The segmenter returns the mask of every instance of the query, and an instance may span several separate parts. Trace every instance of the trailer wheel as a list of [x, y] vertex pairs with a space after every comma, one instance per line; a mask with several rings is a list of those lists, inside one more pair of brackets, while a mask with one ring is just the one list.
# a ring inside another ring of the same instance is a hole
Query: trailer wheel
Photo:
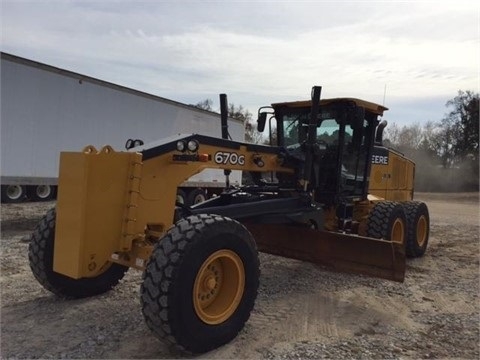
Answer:
[[2, 185], [1, 188], [1, 201], [4, 203], [18, 203], [23, 201], [25, 197], [26, 193], [26, 189], [25, 186], [21, 185]]
[[259, 282], [259, 263], [257, 250], [253, 237], [244, 226], [234, 220], [225, 217], [204, 214], [190, 216], [177, 222], [157, 244], [145, 269], [141, 289], [142, 311], [147, 325], [161, 340], [182, 350], [194, 353], [203, 353], [218, 347], [232, 340], [244, 326], [254, 305]]
[[187, 205], [187, 196], [185, 192], [181, 189], [177, 189], [176, 199], [176, 203], [178, 203], [182, 205]]
[[406, 212], [408, 226], [406, 248], [406, 255], [411, 258], [423, 256], [427, 248], [429, 237], [429, 230], [430, 224], [428, 208], [424, 202], [411, 201], [403, 204]]
[[188, 195], [187, 201], [187, 205], [190, 206], [198, 204], [204, 202], [206, 199], [206, 194], [204, 190], [199, 188], [198, 188], [191, 190]]
[[405, 212], [403, 207], [400, 203], [385, 201], [376, 203], [369, 215], [367, 223], [367, 236], [373, 238], [389, 240], [400, 243], [405, 244], [407, 233], [407, 222]]
[[107, 264], [104, 271], [100, 275], [90, 278], [73, 279], [53, 271], [53, 257], [55, 226], [56, 213], [54, 209], [50, 209], [34, 230], [29, 247], [29, 264], [34, 276], [37, 280], [44, 288], [57, 295], [64, 298], [81, 298], [100, 294], [110, 290], [123, 278], [128, 268], [119, 264], [111, 263]]
[[55, 187], [50, 185], [37, 185], [33, 186], [27, 186], [26, 193], [27, 191], [27, 196], [30, 200], [35, 201], [47, 201], [53, 199], [55, 195]]

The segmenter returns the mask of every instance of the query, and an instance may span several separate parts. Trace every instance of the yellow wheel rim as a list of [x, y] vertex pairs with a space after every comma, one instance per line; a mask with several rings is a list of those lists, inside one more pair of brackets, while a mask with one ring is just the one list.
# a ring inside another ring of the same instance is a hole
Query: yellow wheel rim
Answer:
[[219, 324], [230, 318], [237, 308], [243, 296], [245, 284], [245, 275], [243, 263], [239, 256], [231, 250], [224, 249], [215, 252], [207, 258], [198, 271], [193, 288], [193, 302], [195, 311], [198, 317], [204, 322], [212, 325]]
[[422, 247], [425, 242], [427, 238], [427, 230], [428, 226], [427, 225], [427, 220], [426, 218], [423, 214], [419, 219], [417, 223], [416, 234], [417, 242], [420, 247]]
[[397, 218], [394, 223], [392, 227], [391, 236], [391, 241], [396, 242], [402, 244], [404, 243], [404, 234], [405, 236], [404, 227], [404, 223], [401, 219]]

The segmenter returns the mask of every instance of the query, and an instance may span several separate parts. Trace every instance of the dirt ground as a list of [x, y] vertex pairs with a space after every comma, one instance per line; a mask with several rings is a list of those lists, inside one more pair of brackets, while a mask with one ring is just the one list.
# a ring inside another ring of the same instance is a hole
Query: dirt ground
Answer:
[[[198, 358], [224, 359], [229, 358], [290, 359], [325, 358], [412, 358], [455, 358], [478, 359], [480, 335], [479, 270], [479, 212], [478, 193], [458, 194], [420, 194], [415, 197], [428, 203], [431, 217], [431, 234], [429, 248], [423, 258], [408, 261], [405, 283], [397, 283], [355, 275], [333, 273], [313, 264], [261, 254], [261, 276], [259, 293], [254, 310], [243, 331], [230, 343]], [[27, 260], [28, 236], [38, 220], [55, 203], [8, 204], [1, 206], [1, 358], [176, 358], [184, 356], [168, 348], [156, 339], [143, 322], [139, 302], [140, 271], [131, 270], [114, 291], [88, 299], [68, 301], [58, 299], [40, 286], [31, 273]]]

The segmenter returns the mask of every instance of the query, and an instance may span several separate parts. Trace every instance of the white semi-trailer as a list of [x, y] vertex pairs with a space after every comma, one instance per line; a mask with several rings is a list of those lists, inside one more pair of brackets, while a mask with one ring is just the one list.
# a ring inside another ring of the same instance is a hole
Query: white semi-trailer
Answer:
[[[127, 139], [140, 139], [146, 143], [178, 134], [200, 134], [221, 137], [220, 115], [184, 104], [111, 83], [2, 52], [1, 59], [1, 196], [2, 202], [15, 202], [25, 200], [47, 200], [55, 197], [60, 151], [79, 151], [87, 145], [93, 145], [98, 149], [107, 144], [118, 150], [124, 149]], [[205, 197], [205, 191], [212, 192], [225, 186], [225, 177], [222, 170], [206, 170], [191, 178], [178, 189], [179, 202], [192, 203], [200, 201]], [[244, 141], [244, 125], [240, 120], [229, 119], [229, 133], [233, 140]], [[230, 184], [240, 184], [241, 172], [235, 171], [230, 176]]]

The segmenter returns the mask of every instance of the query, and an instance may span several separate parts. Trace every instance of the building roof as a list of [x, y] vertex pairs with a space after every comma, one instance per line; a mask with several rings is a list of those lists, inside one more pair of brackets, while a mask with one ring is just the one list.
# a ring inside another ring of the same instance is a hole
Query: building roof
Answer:
[[158, 101], [200, 112], [205, 112], [210, 114], [219, 115], [217, 112], [210, 111], [198, 108], [197, 107], [179, 102], [131, 88], [109, 82], [96, 78], [46, 64], [28, 59], [18, 56], [3, 52], [0, 52], [1, 59], [36, 68], [46, 71], [58, 74], [75, 79], [82, 82], [87, 82], [106, 87], [116, 90]]

